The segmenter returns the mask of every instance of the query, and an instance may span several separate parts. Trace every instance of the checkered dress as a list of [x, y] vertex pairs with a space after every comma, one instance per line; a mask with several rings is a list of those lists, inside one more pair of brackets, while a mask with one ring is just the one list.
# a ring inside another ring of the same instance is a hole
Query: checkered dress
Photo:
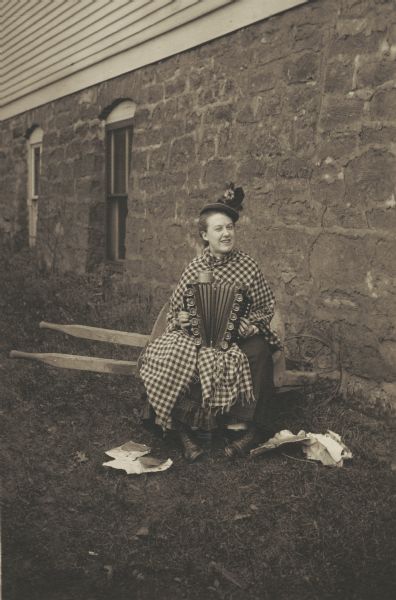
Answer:
[[274, 348], [280, 348], [280, 341], [276, 334], [270, 330], [269, 324], [274, 313], [274, 296], [255, 261], [243, 251], [234, 250], [219, 259], [213, 257], [206, 248], [202, 255], [192, 260], [183, 273], [170, 301], [166, 332], [147, 346], [143, 359], [140, 373], [146, 388], [148, 399], [156, 414], [157, 421], [165, 427], [178, 398], [188, 390], [190, 384], [199, 377], [201, 383], [203, 407], [215, 411], [226, 411], [236, 402], [244, 403], [254, 401], [249, 363], [246, 356], [235, 343], [226, 351], [209, 348], [197, 348], [192, 339], [178, 324], [178, 313], [184, 309], [183, 296], [187, 288], [187, 284], [197, 280], [199, 271], [212, 270], [215, 283], [233, 283], [246, 287], [252, 303], [248, 321], [254, 324]]

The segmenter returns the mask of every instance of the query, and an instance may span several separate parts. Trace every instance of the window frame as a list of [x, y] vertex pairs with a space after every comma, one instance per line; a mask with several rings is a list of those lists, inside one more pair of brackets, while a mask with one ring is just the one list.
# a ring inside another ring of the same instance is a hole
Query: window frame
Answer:
[[[40, 193], [40, 178], [42, 170], [43, 136], [43, 130], [38, 126], [36, 126], [27, 140], [27, 165], [28, 169], [27, 178], [27, 196], [28, 218], [29, 247], [33, 248], [36, 244], [37, 234], [38, 208]], [[37, 155], [38, 157], [38, 170], [37, 167]]]
[[[126, 234], [126, 224], [128, 212], [129, 182], [132, 158], [133, 118], [128, 118], [116, 121], [111, 121], [105, 125], [106, 162], [105, 174], [106, 194], [106, 260], [113, 262], [121, 262], [125, 260], [126, 256], [126, 246], [125, 242]], [[124, 167], [125, 171], [125, 192], [115, 192], [115, 156], [114, 131], [125, 130], [125, 163]]]

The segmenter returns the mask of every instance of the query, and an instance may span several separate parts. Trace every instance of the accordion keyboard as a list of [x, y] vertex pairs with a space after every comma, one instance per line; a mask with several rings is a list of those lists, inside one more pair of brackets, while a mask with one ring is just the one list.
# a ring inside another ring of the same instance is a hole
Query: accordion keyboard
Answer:
[[197, 346], [213, 347], [226, 351], [237, 338], [240, 317], [247, 317], [249, 312], [251, 303], [245, 289], [234, 284], [202, 283], [201, 282], [188, 284], [184, 297], [184, 306], [190, 315], [190, 323], [189, 332]]

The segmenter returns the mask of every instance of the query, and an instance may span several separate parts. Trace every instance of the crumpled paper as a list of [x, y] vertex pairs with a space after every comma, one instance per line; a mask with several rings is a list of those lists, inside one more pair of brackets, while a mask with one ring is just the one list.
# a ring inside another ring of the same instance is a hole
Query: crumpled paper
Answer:
[[331, 466], [342, 467], [344, 459], [352, 459], [352, 453], [342, 441], [340, 435], [328, 429], [326, 434], [318, 434], [308, 433], [309, 441], [305, 441], [302, 449], [306, 457], [306, 458], [319, 461], [326, 466]]
[[342, 467], [344, 459], [352, 459], [352, 453], [342, 441], [340, 435], [327, 429], [326, 434], [308, 433], [301, 429], [296, 435], [289, 430], [282, 430], [264, 443], [250, 451], [250, 456], [255, 456], [277, 448], [281, 445], [295, 443], [301, 444], [303, 452], [307, 459], [319, 461], [326, 466], [331, 466]]
[[127, 474], [138, 474], [163, 471], [168, 469], [174, 462], [170, 459], [163, 461], [155, 458], [144, 456], [151, 452], [151, 448], [144, 444], [140, 444], [130, 441], [122, 445], [104, 452], [114, 459], [104, 463], [102, 465], [118, 469], [125, 470]]

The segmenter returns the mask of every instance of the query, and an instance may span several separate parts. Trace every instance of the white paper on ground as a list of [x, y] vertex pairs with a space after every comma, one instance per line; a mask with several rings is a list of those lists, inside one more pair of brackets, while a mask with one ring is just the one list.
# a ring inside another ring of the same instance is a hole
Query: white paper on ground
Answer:
[[289, 430], [282, 430], [269, 439], [267, 441], [256, 448], [252, 449], [249, 453], [253, 456], [270, 451], [284, 444], [296, 443], [300, 443], [306, 440], [310, 440], [306, 433], [302, 430], [295, 435]]
[[125, 470], [127, 474], [138, 474], [163, 471], [169, 468], [173, 463], [171, 459], [164, 461], [146, 456], [152, 449], [144, 444], [139, 444], [132, 441], [129, 441], [104, 453], [115, 459], [104, 463], [102, 465], [118, 469]]
[[139, 444], [132, 441], [128, 441], [120, 446], [104, 452], [109, 456], [113, 458], [118, 459], [116, 458], [134, 460], [139, 457], [148, 454], [152, 449], [144, 444]]
[[148, 457], [139, 457], [134, 460], [119, 458], [102, 464], [105, 466], [112, 467], [118, 469], [125, 470], [127, 474], [139, 474], [151, 472], [158, 472], [166, 470], [173, 464], [171, 458], [164, 461]]
[[317, 460], [321, 461], [324, 465], [342, 467], [344, 459], [352, 459], [352, 453], [342, 441], [340, 436], [336, 433], [328, 430], [326, 434], [318, 434], [308, 433], [309, 440], [303, 444], [303, 452], [308, 459]]
[[335, 466], [339, 467], [343, 466], [343, 460], [352, 458], [352, 453], [342, 441], [340, 436], [336, 433], [328, 430], [326, 434], [307, 433], [303, 430], [299, 431], [297, 435], [288, 430], [282, 430], [276, 434], [266, 442], [258, 447], [251, 450], [250, 453], [253, 456], [275, 449], [284, 444], [299, 443], [302, 445], [302, 449], [306, 457], [311, 460], [316, 460], [321, 462], [326, 466]]

